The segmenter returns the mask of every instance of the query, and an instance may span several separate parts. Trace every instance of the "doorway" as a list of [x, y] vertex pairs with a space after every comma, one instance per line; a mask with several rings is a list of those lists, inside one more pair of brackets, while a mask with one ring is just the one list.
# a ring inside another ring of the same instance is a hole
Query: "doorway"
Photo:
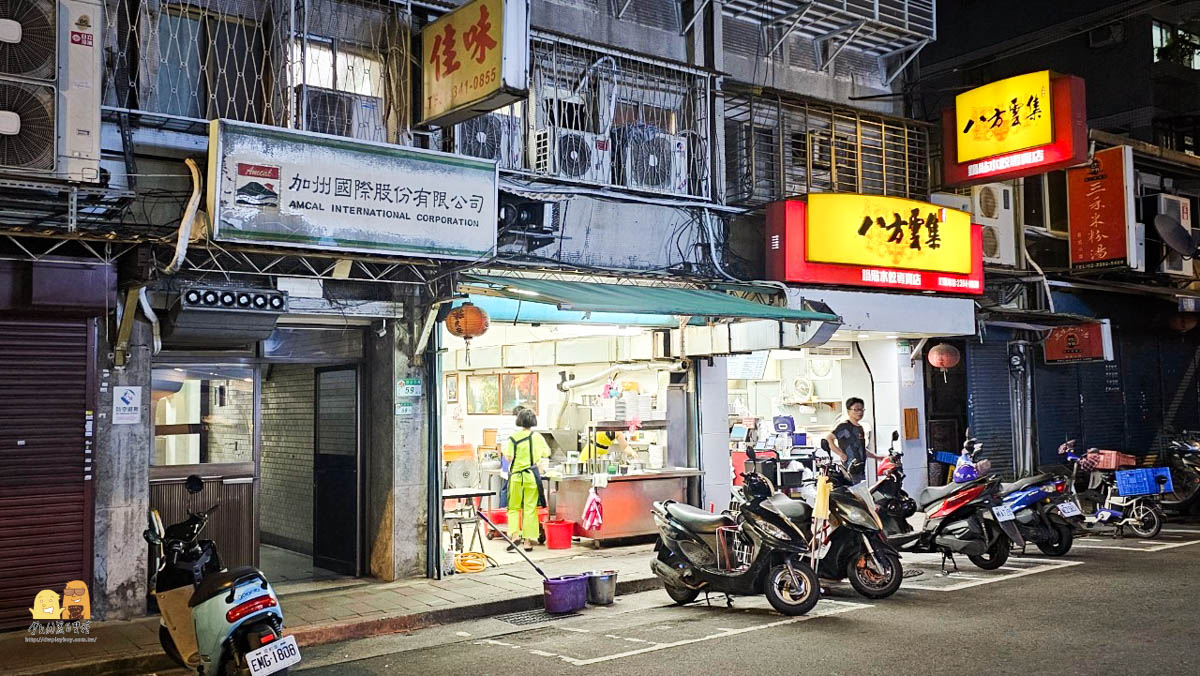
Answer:
[[[966, 438], [968, 423], [968, 400], [967, 371], [963, 357], [966, 353], [966, 341], [933, 339], [928, 342], [925, 354], [936, 347], [944, 344], [954, 349], [959, 356], [959, 360], [954, 366], [943, 369], [932, 366], [928, 360], [924, 360], [925, 400], [928, 449], [936, 453], [943, 452], [958, 455]], [[930, 485], [943, 485], [948, 481], [940, 465], [930, 464]]]

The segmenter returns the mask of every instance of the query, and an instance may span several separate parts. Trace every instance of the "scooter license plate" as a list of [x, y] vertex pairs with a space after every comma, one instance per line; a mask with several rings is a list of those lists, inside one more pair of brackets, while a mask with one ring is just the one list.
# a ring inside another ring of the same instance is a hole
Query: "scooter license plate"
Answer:
[[994, 505], [992, 509], [993, 514], [997, 520], [1001, 522], [1010, 521], [1015, 518], [1013, 511], [1008, 505]]
[[246, 661], [252, 676], [264, 676], [271, 674], [300, 662], [301, 658], [295, 636], [287, 636], [246, 654]]
[[1072, 501], [1067, 501], [1056, 505], [1061, 515], [1065, 517], [1072, 517], [1081, 515], [1082, 513], [1080, 509], [1076, 503]]

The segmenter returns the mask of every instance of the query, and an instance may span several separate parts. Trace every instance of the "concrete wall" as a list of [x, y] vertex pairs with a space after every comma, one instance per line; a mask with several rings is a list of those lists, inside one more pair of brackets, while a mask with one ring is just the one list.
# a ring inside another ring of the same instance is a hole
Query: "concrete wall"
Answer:
[[261, 514], [260, 521], [261, 539], [264, 544], [272, 544], [308, 554], [312, 554], [313, 522], [313, 471], [314, 367], [299, 365], [273, 365], [262, 382], [260, 493]]
[[701, 506], [706, 509], [712, 504], [717, 512], [728, 508], [731, 495], [732, 481], [729, 448], [728, 401], [727, 357], [712, 358], [712, 366], [705, 361], [698, 362], [697, 371], [700, 416], [699, 441], [700, 469], [704, 471]]

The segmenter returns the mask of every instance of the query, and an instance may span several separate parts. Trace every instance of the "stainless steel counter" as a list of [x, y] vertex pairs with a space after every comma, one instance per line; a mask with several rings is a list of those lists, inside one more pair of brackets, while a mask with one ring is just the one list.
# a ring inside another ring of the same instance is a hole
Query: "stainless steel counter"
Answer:
[[683, 468], [647, 470], [640, 474], [610, 475], [608, 487], [596, 489], [603, 505], [604, 524], [597, 530], [584, 529], [579, 523], [592, 485], [592, 475], [568, 476], [550, 480], [556, 491], [556, 512], [559, 517], [576, 522], [575, 534], [597, 540], [602, 540], [652, 534], [657, 532], [650, 510], [653, 502], [670, 499], [682, 502], [686, 501], [688, 478], [703, 476], [701, 471]]

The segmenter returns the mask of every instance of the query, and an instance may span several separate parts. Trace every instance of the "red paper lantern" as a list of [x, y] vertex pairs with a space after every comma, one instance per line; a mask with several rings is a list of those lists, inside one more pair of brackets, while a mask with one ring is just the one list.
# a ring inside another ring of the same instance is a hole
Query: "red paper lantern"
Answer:
[[1185, 333], [1190, 331], [1195, 328], [1200, 321], [1195, 314], [1190, 314], [1176, 313], [1169, 318], [1167, 323], [1170, 328], [1180, 333]]
[[961, 359], [961, 355], [958, 349], [949, 344], [942, 343], [935, 346], [927, 352], [927, 360], [931, 365], [944, 371], [958, 365]]
[[464, 339], [468, 341], [485, 333], [489, 327], [489, 317], [485, 311], [469, 302], [465, 302], [460, 306], [451, 310], [446, 317], [445, 324], [451, 334]]

